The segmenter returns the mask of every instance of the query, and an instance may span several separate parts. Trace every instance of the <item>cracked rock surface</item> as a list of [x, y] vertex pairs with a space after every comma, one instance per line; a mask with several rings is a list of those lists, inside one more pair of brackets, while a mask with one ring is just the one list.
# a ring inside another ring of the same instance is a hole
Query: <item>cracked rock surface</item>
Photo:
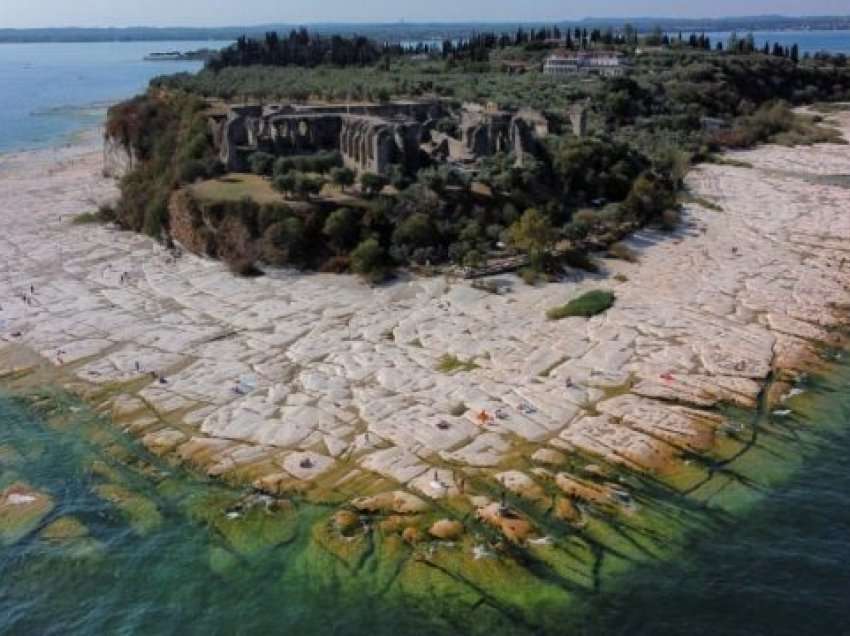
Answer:
[[[850, 189], [810, 177], [850, 173], [849, 146], [767, 147], [734, 154], [753, 168], [704, 164], [687, 177], [694, 196], [715, 202], [721, 211], [689, 203], [680, 229], [671, 235], [645, 229], [628, 240], [639, 262], [605, 260], [604, 274], [572, 278], [533, 289], [508, 276], [512, 291], [500, 296], [477, 290], [464, 281], [407, 278], [375, 289], [350, 276], [273, 271], [256, 280], [233, 277], [222, 264], [184, 253], [177, 259], [151, 239], [97, 225], [73, 225], [72, 217], [116, 196], [115, 183], [101, 177], [101, 152], [92, 145], [0, 156], [0, 353], [3, 373], [28, 367], [16, 350], [37, 352], [52, 365], [90, 386], [113, 388], [112, 414], [156, 453], [174, 455], [217, 476], [236, 476], [273, 491], [357, 482], [369, 475], [433, 499], [462, 493], [463, 474], [470, 473], [516, 492], [538, 496], [529, 458], [551, 465], [575, 450], [637, 470], [675, 471], [683, 452], [708, 452], [726, 419], [710, 409], [723, 403], [753, 409], [770, 373], [794, 375], [843, 320], [850, 274]], [[548, 321], [545, 311], [597, 287], [616, 292], [617, 303], [602, 316]], [[437, 369], [446, 353], [478, 366], [449, 374]], [[562, 490], [573, 493], [576, 482], [558, 473]], [[836, 116], [844, 132], [850, 132], [850, 114]]]

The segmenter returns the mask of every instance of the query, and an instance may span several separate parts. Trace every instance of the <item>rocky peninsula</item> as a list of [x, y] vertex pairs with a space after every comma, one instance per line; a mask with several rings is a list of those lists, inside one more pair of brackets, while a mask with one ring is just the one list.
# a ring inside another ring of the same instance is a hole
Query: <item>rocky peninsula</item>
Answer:
[[[707, 482], [699, 458], [735, 454], [736, 412], [778, 407], [802, 376], [824, 365], [824, 349], [841, 345], [847, 311], [850, 145], [766, 146], [726, 156], [725, 162], [698, 166], [687, 178], [692, 198], [675, 233], [641, 230], [627, 241], [637, 261], [605, 259], [600, 274], [575, 272], [559, 283], [531, 287], [507, 274], [494, 280], [503, 293], [491, 293], [459, 280], [409, 277], [374, 288], [351, 276], [273, 270], [258, 278], [236, 278], [221, 264], [112, 228], [74, 225], [75, 216], [117, 196], [115, 182], [102, 176], [102, 155], [92, 139], [78, 146], [0, 157], [3, 235], [0, 239], [0, 369], [9, 388], [55, 383], [89, 401], [153, 453], [217, 478], [280, 498], [297, 497], [330, 505], [335, 512], [315, 535], [316, 542], [333, 551], [335, 536], [352, 537], [373, 519], [407, 544], [457, 542], [473, 551], [472, 531], [486, 527], [499, 542], [540, 552], [551, 538], [552, 522], [582, 530], [600, 514], [630, 515], [645, 497], [625, 475], [646, 475], [681, 492]], [[549, 321], [545, 312], [595, 288], [614, 292], [616, 305], [600, 316]], [[850, 114], [830, 117], [850, 138]], [[452, 568], [431, 551], [427, 558], [441, 567]], [[13, 505], [6, 493], [0, 507]]]

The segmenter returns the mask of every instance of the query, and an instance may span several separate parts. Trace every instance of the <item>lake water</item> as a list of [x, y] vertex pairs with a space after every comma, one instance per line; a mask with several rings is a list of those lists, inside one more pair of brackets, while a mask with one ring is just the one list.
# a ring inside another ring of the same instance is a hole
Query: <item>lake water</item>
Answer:
[[[507, 609], [503, 615], [471, 614], [479, 605], [452, 587], [430, 600], [410, 593], [416, 581], [398, 575], [396, 558], [378, 540], [366, 551], [331, 555], [316, 547], [316, 528], [334, 507], [296, 502], [297, 514], [253, 508], [232, 518], [233, 503], [244, 500], [245, 492], [199, 478], [147, 454], [103, 418], [58, 393], [38, 392], [38, 409], [0, 394], [0, 489], [21, 480], [52, 496], [57, 506], [31, 534], [0, 549], [0, 634], [323, 634], [390, 636], [414, 634], [560, 635], [564, 634], [721, 635], [846, 634], [850, 628], [850, 476], [846, 463], [850, 448], [850, 365], [842, 361], [825, 377], [809, 379], [790, 406], [794, 414], [746, 424], [747, 454], [761, 457], [757, 472], [736, 460], [716, 467], [726, 480], [714, 486], [708, 510], [690, 509], [674, 496], [665, 503], [671, 524], [694, 514], [686, 543], [665, 558], [636, 562], [623, 577], [577, 593], [575, 604], [559, 608], [555, 627], [529, 624]], [[85, 526], [85, 535], [52, 541], [39, 534], [54, 521], [71, 517]], [[526, 604], [568, 582], [552, 576], [541, 577]], [[724, 491], [735, 481], [745, 496], [732, 506]], [[745, 514], [729, 513], [745, 499]], [[541, 621], [550, 607], [530, 613]]]
[[102, 122], [106, 105], [143, 91], [152, 77], [174, 72], [199, 70], [200, 62], [148, 62], [143, 59], [148, 53], [175, 50], [186, 51], [205, 47], [218, 48], [229, 44], [225, 42], [133, 42], [129, 43], [112, 43], [0, 44], [0, 110], [3, 114], [3, 123], [0, 127], [0, 152], [51, 145], [84, 128], [94, 126]]
[[[142, 58], [152, 52], [224, 47], [229, 42], [117, 42], [97, 43], [0, 44], [0, 111], [5, 115], [0, 131], [0, 152], [47, 146], [63, 141], [78, 130], [95, 126], [102, 122], [106, 105], [143, 91], [151, 78], [162, 74], [199, 70], [200, 62], [147, 62]], [[784, 45], [799, 43], [803, 52], [829, 51], [850, 53], [850, 31], [806, 31], [802, 32], [756, 32], [757, 43], [778, 41]], [[728, 40], [729, 33], [711, 33], [713, 40]]]
[[[421, 595], [406, 603], [397, 590], [408, 584], [383, 571], [384, 555], [367, 552], [354, 571], [341, 570], [311, 546], [316, 523], [334, 509], [299, 503], [298, 514], [266, 517], [264, 509], [233, 520], [224, 512], [246, 494], [193, 476], [149, 455], [92, 412], [60, 395], [50, 394], [43, 413], [7, 396], [0, 396], [0, 489], [21, 480], [53, 496], [57, 507], [32, 533], [10, 545], [0, 545], [0, 634], [317, 634], [321, 633], [382, 635], [476, 633], [503, 634], [837, 634], [850, 633], [850, 469], [850, 363], [838, 363], [828, 377], [809, 380], [806, 400], [789, 417], [752, 426], [752, 450], [773, 460], [748, 466], [749, 474], [770, 475], [764, 482], [749, 482], [729, 466], [722, 469], [747, 485], [747, 511], [703, 519], [672, 558], [636, 564], [622, 580], [586, 594], [562, 616], [562, 630], [546, 630], [496, 617], [492, 623], [474, 617], [465, 631], [463, 611], [475, 612], [476, 605], [449, 616], [450, 610], [468, 601], [455, 590], [424, 608]], [[140, 59], [150, 51], [197, 48], [198, 43], [0, 45], [0, 100], [8, 119], [0, 129], [0, 151], [49, 144], [102, 120], [101, 104], [138, 93], [153, 75], [197, 68], [198, 63], [147, 63]], [[86, 535], [56, 542], [38, 536], [45, 527], [62, 517], [78, 519]], [[786, 466], [796, 471], [786, 480]]]
[[[791, 47], [795, 43], [799, 45], [801, 54], [807, 53], [827, 52], [833, 54], [841, 53], [850, 54], [850, 31], [844, 30], [821, 31], [814, 30], [810, 31], [754, 31], [754, 38], [757, 47], [762, 47], [766, 41], [772, 45], [777, 42], [783, 46]], [[705, 34], [711, 37], [713, 43], [721, 41], [726, 44], [732, 32], [712, 32]], [[739, 39], [747, 35], [747, 31], [737, 31]]]

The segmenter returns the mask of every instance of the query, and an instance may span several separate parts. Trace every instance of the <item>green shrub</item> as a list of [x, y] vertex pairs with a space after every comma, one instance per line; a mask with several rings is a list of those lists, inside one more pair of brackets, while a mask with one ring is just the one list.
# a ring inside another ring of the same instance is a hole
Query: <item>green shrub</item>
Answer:
[[352, 251], [350, 255], [352, 271], [362, 276], [372, 282], [378, 282], [386, 277], [387, 269], [387, 257], [385, 251], [375, 239], [370, 238], [360, 243], [355, 250]]
[[77, 225], [99, 223], [107, 223], [114, 222], [116, 215], [115, 210], [110, 206], [105, 204], [100, 206], [96, 212], [87, 212], [79, 214], [72, 219], [72, 224]]
[[295, 192], [297, 180], [295, 172], [290, 172], [277, 175], [273, 181], [273, 187], [277, 190], [284, 194], [284, 196], [289, 197]]
[[616, 298], [614, 294], [607, 291], [596, 290], [586, 293], [571, 301], [565, 305], [548, 310], [546, 314], [547, 318], [551, 320], [557, 320], [568, 317], [591, 317], [601, 313], [609, 309], [614, 303]]
[[328, 237], [329, 241], [336, 247], [339, 252], [349, 248], [356, 243], [359, 236], [360, 228], [359, 220], [355, 212], [348, 208], [341, 208], [336, 210], [327, 217], [323, 227], [323, 234]]
[[367, 172], [362, 174], [360, 178], [360, 183], [364, 193], [368, 196], [376, 196], [387, 185], [388, 181], [386, 177], [376, 174]]
[[346, 167], [335, 167], [331, 169], [330, 174], [331, 179], [334, 184], [339, 186], [344, 191], [348, 187], [354, 184], [355, 180], [355, 175], [354, 171]]
[[266, 152], [258, 151], [250, 155], [248, 162], [251, 172], [258, 175], [269, 175], [271, 174], [275, 159], [272, 155]]
[[334, 151], [325, 151], [307, 155], [283, 156], [274, 161], [273, 168], [273, 173], [275, 177], [294, 172], [302, 172], [324, 174], [332, 171], [333, 169], [342, 167], [343, 163], [341, 153]]

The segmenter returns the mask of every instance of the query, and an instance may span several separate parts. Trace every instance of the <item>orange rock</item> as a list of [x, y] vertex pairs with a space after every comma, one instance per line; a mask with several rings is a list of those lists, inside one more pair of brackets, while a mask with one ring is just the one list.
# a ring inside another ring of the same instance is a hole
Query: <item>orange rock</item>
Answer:
[[344, 533], [356, 527], [360, 523], [359, 516], [348, 510], [338, 510], [334, 516], [334, 524], [339, 531]]
[[464, 531], [464, 525], [457, 521], [447, 519], [443, 519], [434, 523], [429, 530], [429, 534], [437, 539], [446, 540], [454, 540], [460, 537]]
[[517, 517], [503, 517], [501, 521], [501, 529], [506, 538], [514, 543], [519, 544], [525, 543], [526, 539], [533, 533], [533, 528], [527, 520]]
[[418, 529], [414, 527], [406, 527], [402, 534], [402, 537], [404, 541], [412, 545], [420, 541], [420, 533]]
[[563, 497], [558, 497], [555, 503], [555, 513], [556, 517], [564, 521], [571, 523], [579, 521], [581, 517], [581, 512], [570, 499]]

